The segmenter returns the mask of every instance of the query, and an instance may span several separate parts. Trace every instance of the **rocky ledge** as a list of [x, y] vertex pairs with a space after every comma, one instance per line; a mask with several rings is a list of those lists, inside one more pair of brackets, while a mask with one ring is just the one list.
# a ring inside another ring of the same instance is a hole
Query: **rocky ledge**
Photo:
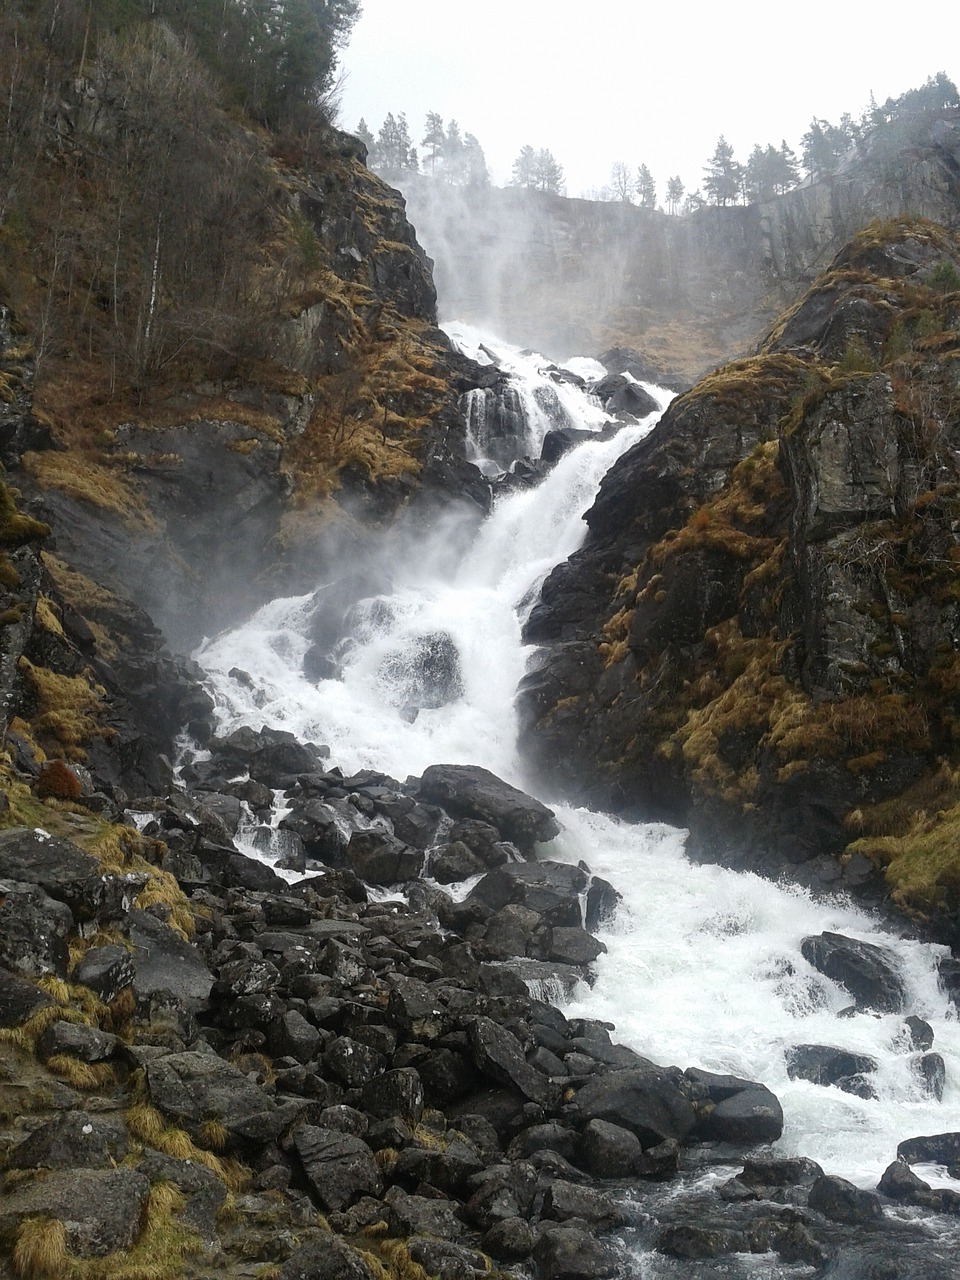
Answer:
[[604, 807], [690, 826], [692, 855], [793, 878], [819, 889], [844, 889], [912, 912], [942, 941], [957, 943], [960, 795], [957, 786], [958, 603], [957, 356], [960, 345], [960, 241], [948, 230], [917, 220], [873, 224], [852, 241], [751, 357], [723, 367], [674, 400], [653, 432], [625, 453], [608, 474], [588, 515], [586, 545], [548, 577], [525, 636], [545, 647], [522, 692], [525, 748], [555, 785]]
[[[437, 765], [403, 785], [378, 773], [344, 777], [320, 748], [276, 731], [239, 730], [184, 770], [187, 789], [120, 800], [77, 771], [79, 796], [49, 808], [50, 821], [70, 836], [22, 826], [0, 833], [0, 1143], [6, 1174], [0, 1202], [0, 1243], [17, 1276], [77, 1276], [94, 1259], [100, 1276], [210, 1275], [376, 1280], [384, 1275], [469, 1280], [492, 1274], [573, 1280], [628, 1274], [628, 1251], [642, 1246], [687, 1261], [760, 1251], [837, 1276], [853, 1254], [903, 1258], [902, 1276], [938, 1277], [934, 1245], [909, 1213], [956, 1215], [960, 1196], [933, 1189], [910, 1171], [910, 1162], [960, 1160], [960, 1135], [905, 1141], [877, 1194], [861, 1191], [806, 1161], [773, 1158], [784, 1120], [777, 1098], [758, 1082], [654, 1063], [613, 1039], [611, 1025], [567, 1016], [545, 997], [586, 980], [604, 945], [595, 932], [617, 909], [617, 891], [586, 868], [537, 857], [559, 830], [550, 809], [477, 767]], [[895, 956], [827, 933], [804, 944], [806, 959], [847, 988], [859, 1008], [905, 1009]], [[796, 1071], [817, 1083], [869, 1090], [871, 1064], [825, 1046], [797, 1046]], [[929, 1027], [913, 1016], [906, 1024], [936, 1077]], [[702, 1172], [732, 1165], [719, 1190], [702, 1191]], [[286, 816], [277, 828], [270, 816], [276, 791], [284, 791]], [[254, 844], [279, 865], [244, 854]]]

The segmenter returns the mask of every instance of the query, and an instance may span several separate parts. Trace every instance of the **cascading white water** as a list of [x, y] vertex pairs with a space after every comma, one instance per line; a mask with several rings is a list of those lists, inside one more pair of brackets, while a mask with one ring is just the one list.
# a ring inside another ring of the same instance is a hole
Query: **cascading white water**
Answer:
[[[543, 853], [568, 860], [583, 859], [625, 895], [617, 917], [601, 934], [609, 950], [597, 964], [597, 983], [572, 1006], [578, 1014], [611, 1020], [618, 1039], [659, 1062], [726, 1072], [761, 1080], [781, 1098], [787, 1122], [779, 1152], [809, 1155], [833, 1172], [870, 1186], [895, 1155], [897, 1142], [917, 1134], [960, 1130], [960, 1086], [951, 1065], [960, 1059], [960, 1028], [936, 982], [936, 949], [888, 937], [868, 916], [840, 901], [814, 902], [807, 893], [718, 868], [693, 866], [683, 856], [683, 833], [660, 825], [635, 825], [557, 804], [565, 832]], [[204, 644], [198, 655], [216, 699], [221, 732], [265, 724], [290, 730], [301, 740], [329, 743], [334, 761], [349, 773], [371, 767], [401, 779], [437, 762], [480, 764], [523, 786], [523, 769], [516, 752], [514, 694], [529, 654], [520, 641], [521, 619], [545, 573], [575, 550], [584, 534], [582, 515], [613, 460], [652, 427], [652, 419], [603, 439], [607, 416], [575, 387], [543, 377], [544, 360], [524, 355], [483, 334], [458, 328], [463, 345], [527, 382], [524, 396], [536, 402], [535, 388], [548, 380], [569, 419], [598, 436], [566, 454], [540, 485], [502, 498], [465, 554], [450, 554], [457, 541], [448, 527], [394, 570], [394, 592], [353, 615], [355, 645], [342, 659], [342, 678], [308, 681], [301, 667], [322, 593], [273, 601], [241, 628]], [[935, 1048], [948, 1062], [947, 1084], [941, 1104], [924, 1092], [901, 1016], [864, 1014], [837, 1019], [850, 996], [809, 968], [798, 951], [802, 937], [828, 929], [891, 946], [903, 964], [911, 1010], [935, 1027]], [[785, 1052], [800, 1043], [824, 1043], [876, 1057], [876, 1100], [787, 1078]], [[409, 710], [411, 655], [440, 635], [459, 657], [458, 694], [444, 705]], [[589, 362], [570, 366], [579, 373], [597, 377], [600, 369]], [[252, 684], [229, 675], [235, 667], [253, 676]]]

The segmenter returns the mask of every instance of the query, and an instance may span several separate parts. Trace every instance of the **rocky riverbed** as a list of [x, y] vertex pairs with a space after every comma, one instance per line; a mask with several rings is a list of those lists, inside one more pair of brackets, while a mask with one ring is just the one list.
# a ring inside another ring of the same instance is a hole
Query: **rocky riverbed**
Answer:
[[[618, 891], [581, 866], [536, 859], [537, 846], [558, 830], [552, 811], [478, 767], [436, 765], [403, 784], [373, 772], [345, 778], [322, 750], [278, 731], [240, 729], [183, 769], [184, 789], [117, 801], [79, 769], [80, 801], [50, 811], [75, 829], [76, 840], [21, 827], [0, 834], [0, 1046], [4, 1190], [0, 1200], [0, 1239], [13, 1274], [329, 1277], [423, 1276], [467, 1280], [491, 1273], [559, 1280], [638, 1275], [637, 1251], [649, 1251], [695, 1275], [736, 1274], [740, 1254], [769, 1254], [770, 1275], [947, 1277], [960, 1193], [929, 1186], [910, 1165], [960, 1162], [960, 1135], [905, 1139], [875, 1192], [858, 1188], [808, 1160], [776, 1158], [783, 1119], [778, 1099], [761, 1083], [648, 1060], [618, 1042], [612, 1025], [573, 1017], [535, 994], [585, 981], [603, 946], [596, 931], [616, 910]], [[806, 959], [849, 991], [853, 1007], [901, 1011], [935, 1089], [944, 1076], [926, 1024], [906, 1008], [894, 957], [880, 948], [826, 933], [804, 944]], [[809, 1080], [854, 1091], [870, 1088], [870, 1066], [827, 1046], [798, 1046], [795, 1070]], [[41, 772], [24, 745], [18, 767], [35, 784]], [[240, 851], [259, 836], [274, 851], [260, 860]], [[86, 853], [95, 827], [111, 833]], [[286, 817], [271, 827], [280, 795]]]

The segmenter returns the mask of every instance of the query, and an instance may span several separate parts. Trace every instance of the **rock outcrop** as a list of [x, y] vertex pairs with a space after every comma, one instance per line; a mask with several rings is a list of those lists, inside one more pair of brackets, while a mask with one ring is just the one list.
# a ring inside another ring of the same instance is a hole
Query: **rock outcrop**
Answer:
[[851, 242], [751, 357], [719, 369], [673, 402], [654, 432], [626, 453], [608, 474], [589, 513], [586, 546], [549, 576], [527, 626], [527, 638], [546, 646], [521, 693], [526, 745], [554, 778], [593, 801], [690, 825], [693, 855], [776, 871], [784, 866], [809, 883], [883, 895], [882, 875], [897, 902], [938, 920], [942, 938], [953, 941], [956, 899], [954, 675], [957, 638], [956, 431], [960, 250], [955, 236], [930, 224], [912, 221], [873, 224]]

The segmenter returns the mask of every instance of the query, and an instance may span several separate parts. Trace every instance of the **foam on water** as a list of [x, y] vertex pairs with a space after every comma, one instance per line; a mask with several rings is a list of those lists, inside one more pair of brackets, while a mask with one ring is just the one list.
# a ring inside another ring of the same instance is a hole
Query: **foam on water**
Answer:
[[[803, 1154], [864, 1185], [873, 1185], [903, 1138], [960, 1129], [960, 1088], [952, 1066], [960, 1059], [960, 1028], [936, 982], [936, 949], [886, 936], [870, 918], [841, 901], [816, 902], [806, 893], [714, 867], [693, 866], [683, 855], [683, 832], [660, 825], [633, 825], [558, 804], [564, 832], [545, 853], [572, 861], [582, 859], [621, 890], [625, 902], [602, 934], [608, 950], [597, 964], [597, 984], [580, 992], [568, 1012], [614, 1021], [617, 1038], [660, 1063], [700, 1067], [761, 1080], [775, 1092], [784, 1106], [787, 1127], [777, 1152]], [[566, 454], [540, 485], [501, 499], [466, 552], [449, 526], [395, 568], [393, 592], [360, 613], [341, 679], [307, 680], [302, 667], [322, 593], [274, 600], [244, 626], [204, 644], [197, 656], [209, 674], [221, 731], [268, 725], [290, 730], [301, 740], [329, 743], [333, 761], [349, 773], [371, 767], [401, 779], [437, 762], [479, 764], [522, 786], [522, 764], [517, 754], [514, 694], [531, 652], [521, 644], [521, 623], [546, 572], [577, 549], [584, 535], [583, 514], [614, 459], [651, 428], [654, 418], [605, 440], [600, 434]], [[899, 1015], [836, 1017], [850, 997], [807, 965], [798, 950], [803, 936], [832, 930], [890, 945], [904, 970], [910, 1011], [930, 1020], [949, 1071], [942, 1104], [926, 1095]], [[450, 333], [480, 359], [510, 370], [529, 402], [545, 379], [579, 427], [598, 434], [609, 420], [576, 386], [544, 378], [546, 362], [463, 326], [450, 326]], [[412, 722], [397, 673], [419, 637], [440, 632], [450, 636], [459, 655], [463, 694], [445, 706], [421, 709]], [[786, 1053], [800, 1043], [825, 1043], [868, 1054], [878, 1060], [876, 1101], [787, 1078]], [[252, 676], [250, 681], [229, 674], [236, 667]]]

